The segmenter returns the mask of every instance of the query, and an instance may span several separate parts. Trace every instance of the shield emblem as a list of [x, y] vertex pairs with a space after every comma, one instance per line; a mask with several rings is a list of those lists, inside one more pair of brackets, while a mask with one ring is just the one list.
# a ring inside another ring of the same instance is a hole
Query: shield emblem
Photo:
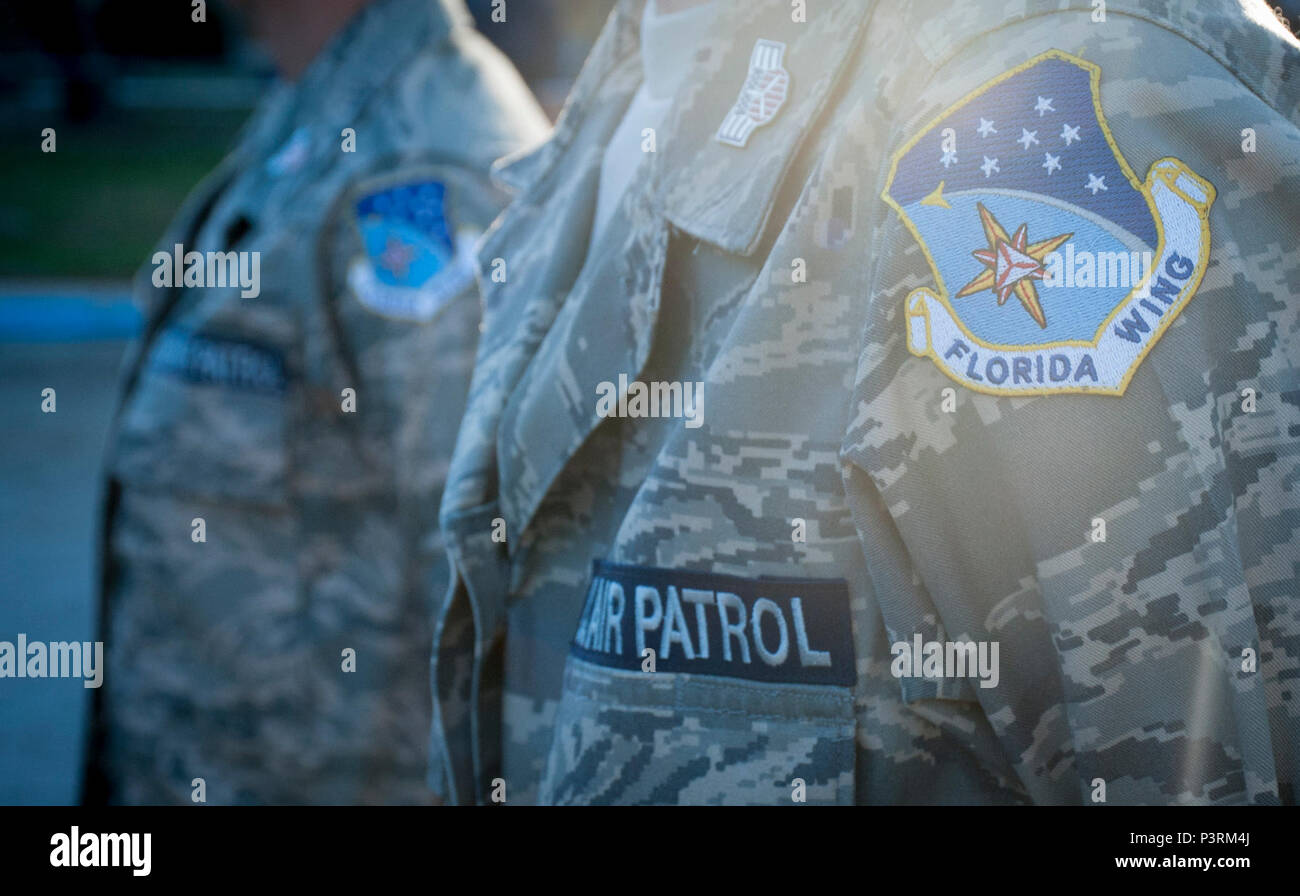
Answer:
[[473, 281], [472, 239], [456, 239], [446, 216], [446, 186], [439, 181], [425, 181], [394, 184], [365, 194], [355, 204], [356, 224], [366, 255], [356, 260], [349, 271], [349, 282], [362, 305], [385, 316], [406, 320], [428, 320]]
[[947, 110], [895, 154], [884, 195], [920, 244], [939, 287], [915, 289], [907, 298], [908, 345], [914, 354], [931, 358], [948, 376], [979, 392], [1016, 395], [1079, 392], [1122, 395], [1138, 364], [1197, 290], [1209, 253], [1208, 213], [1215, 189], [1175, 158], [1160, 159], [1140, 181], [1122, 156], [1107, 125], [1099, 101], [1100, 68], [1086, 61], [1054, 49], [991, 81]]

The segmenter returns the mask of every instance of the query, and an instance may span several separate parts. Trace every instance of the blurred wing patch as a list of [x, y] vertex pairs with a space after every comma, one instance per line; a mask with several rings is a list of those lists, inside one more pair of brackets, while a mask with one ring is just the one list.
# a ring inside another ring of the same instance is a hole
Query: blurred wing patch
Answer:
[[364, 195], [355, 204], [355, 220], [366, 255], [354, 260], [348, 272], [349, 285], [362, 305], [384, 317], [421, 322], [431, 320], [450, 301], [473, 283], [473, 239], [465, 234], [456, 234], [446, 215], [446, 185], [435, 180], [393, 185]]

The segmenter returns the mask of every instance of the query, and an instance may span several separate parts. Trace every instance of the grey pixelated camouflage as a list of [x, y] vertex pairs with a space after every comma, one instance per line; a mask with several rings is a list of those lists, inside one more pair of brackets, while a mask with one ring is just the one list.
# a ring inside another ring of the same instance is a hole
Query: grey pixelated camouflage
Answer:
[[[384, 317], [363, 305], [348, 283], [348, 267], [366, 256], [353, 212], [358, 199], [386, 185], [436, 180], [446, 185], [446, 214], [462, 240], [487, 227], [503, 202], [486, 177], [492, 161], [543, 137], [546, 121], [520, 80], [473, 29], [459, 0], [378, 0], [336, 37], [296, 85], [280, 85], [259, 107], [234, 151], [186, 203], [160, 249], [260, 251], [261, 295], [244, 299], [237, 288], [155, 288], [147, 265], [136, 289], [149, 323], [131, 359], [111, 453], [103, 628], [107, 655], [92, 782], [110, 800], [133, 803], [190, 802], [192, 779], [204, 778], [209, 803], [426, 802], [431, 621], [449, 576], [435, 515], [466, 390], [480, 316], [477, 289], [463, 287], [437, 316], [421, 322]], [[179, 375], [162, 346], [184, 344], [201, 375]], [[232, 374], [237, 356], [257, 360], [255, 387]], [[206, 543], [190, 540], [195, 517], [205, 520]], [[356, 152], [342, 152], [343, 128], [354, 128]], [[344, 413], [342, 392], [356, 389], [356, 413]], [[355, 672], [342, 672], [344, 649], [355, 650]], [[234, 344], [244, 355], [220, 354]]]
[[[549, 143], [501, 172], [521, 192], [481, 245], [486, 323], [441, 513], [455, 580], [442, 614], [434, 668], [456, 669], [436, 691], [435, 741], [452, 800], [487, 800], [492, 777], [504, 777], [508, 802], [790, 803], [795, 779], [806, 782], [808, 802], [1089, 803], [1101, 778], [1108, 803], [1296, 803], [1300, 626], [1300, 347], [1295, 297], [1300, 286], [1300, 50], [1259, 3], [1116, 1], [1097, 23], [1090, 2], [834, 3], [811, 5], [799, 24], [785, 2], [723, 2], [665, 125], [609, 228], [593, 243], [589, 231], [602, 151], [640, 79], [637, 0], [616, 8]], [[1120, 150], [1136, 171], [1172, 155], [1215, 184], [1209, 269], [1195, 297], [1142, 363], [1124, 396], [992, 397], [967, 390], [906, 348], [903, 299], [934, 280], [918, 246], [880, 196], [894, 151], [945, 109], [996, 76], [1056, 47], [1099, 65], [1101, 103]], [[594, 560], [733, 575], [841, 579], [848, 583], [857, 676], [853, 686], [774, 685], [715, 675], [615, 670], [569, 655]], [[784, 42], [791, 89], [779, 114], [739, 149], [714, 141], [759, 38]], [[889, 644], [914, 637], [999, 641], [1000, 685], [894, 679]], [[675, 418], [599, 418], [595, 384], [628, 379], [705, 382], [703, 426], [692, 430]], [[1241, 153], [1241, 128], [1257, 130], [1258, 152]], [[1093, 517], [1107, 520], [1107, 542], [1088, 539]], [[1256, 390], [1257, 410], [1241, 411], [1242, 388]], [[1259, 671], [1242, 672], [1243, 649], [1255, 650]], [[791, 540], [793, 520], [806, 521], [807, 543]], [[946, 388], [956, 389], [955, 413], [940, 410]], [[498, 518], [508, 531], [504, 545], [488, 535]], [[508, 278], [492, 281], [493, 260], [505, 262]]]
[[[890, 539], [863, 539], [891, 638], [919, 630], [1001, 641], [1004, 672], [1000, 687], [974, 692], [1029, 793], [1040, 802], [1087, 802], [1095, 779], [1105, 781], [1110, 803], [1296, 802], [1297, 713], [1286, 684], [1300, 667], [1296, 646], [1300, 561], [1294, 476], [1300, 462], [1296, 291], [1300, 268], [1288, 255], [1300, 232], [1295, 197], [1300, 169], [1296, 44], [1245, 4], [1111, 4], [1106, 24], [1069, 12], [1042, 14], [1032, 6], [1015, 27], [1015, 46], [1066, 49], [1101, 66], [1101, 103], [1119, 148], [1137, 171], [1164, 156], [1175, 156], [1216, 184], [1208, 271], [1192, 301], [1146, 358], [1121, 399], [1063, 395], [1009, 400], [959, 390], [957, 413], [940, 414], [936, 395], [952, 383], [930, 362], [907, 356], [898, 308], [909, 289], [930, 279], [913, 243], [891, 215], [881, 221], [883, 250], [870, 287], [874, 299], [843, 453], [852, 465], [850, 497], [864, 529], [893, 529]], [[914, 128], [1023, 57], [1000, 48], [1006, 35], [995, 31], [946, 59], [903, 129]], [[1096, 516], [1107, 521], [1108, 540], [1096, 544], [1084, 535]], [[1242, 153], [1244, 127], [1258, 131], [1258, 153]], [[1241, 671], [1246, 648], [1259, 655], [1259, 672]], [[1243, 388], [1258, 393], [1257, 411], [1242, 411]]]

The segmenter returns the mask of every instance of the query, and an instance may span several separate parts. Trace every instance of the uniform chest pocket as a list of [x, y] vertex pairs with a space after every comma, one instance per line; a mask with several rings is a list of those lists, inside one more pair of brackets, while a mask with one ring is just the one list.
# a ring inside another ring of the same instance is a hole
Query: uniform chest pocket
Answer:
[[739, 804], [852, 803], [854, 795], [855, 728], [852, 689], [856, 671], [846, 584], [842, 581], [736, 577], [597, 562], [565, 671], [564, 686], [540, 798], [550, 803]]
[[163, 331], [147, 349], [137, 383], [127, 399], [121, 419], [113, 459], [114, 475], [128, 487], [259, 504], [283, 504], [287, 502], [286, 368], [283, 353], [270, 344], [173, 328]]

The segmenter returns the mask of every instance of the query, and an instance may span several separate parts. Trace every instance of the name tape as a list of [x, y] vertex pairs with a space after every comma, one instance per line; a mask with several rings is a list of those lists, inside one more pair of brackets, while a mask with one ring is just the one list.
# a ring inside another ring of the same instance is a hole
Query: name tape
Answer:
[[615, 564], [597, 560], [593, 565], [592, 579], [571, 652], [585, 661], [612, 668], [641, 670], [646, 649], [655, 651], [655, 671], [714, 675], [768, 682], [851, 685], [856, 680], [847, 583], [842, 580], [761, 578], [749, 579], [726, 575]]
[[279, 394], [285, 391], [288, 379], [284, 357], [278, 350], [247, 341], [223, 337], [200, 335], [185, 330], [171, 329], [161, 333], [152, 351], [149, 365], [154, 369], [196, 383], [269, 394]]

